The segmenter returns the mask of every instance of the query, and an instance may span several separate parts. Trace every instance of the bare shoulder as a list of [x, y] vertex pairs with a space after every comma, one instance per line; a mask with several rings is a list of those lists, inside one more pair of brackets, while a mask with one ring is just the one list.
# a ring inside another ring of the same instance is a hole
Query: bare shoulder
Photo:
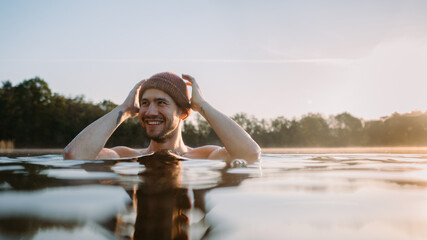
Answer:
[[135, 157], [140, 155], [145, 151], [143, 150], [138, 150], [124, 146], [116, 146], [118, 147], [108, 148], [103, 148], [99, 154], [98, 155], [98, 159], [105, 159], [118, 158], [122, 158]]
[[195, 148], [190, 149], [184, 156], [189, 158], [196, 159], [213, 159], [224, 160], [228, 160], [230, 159], [230, 155], [229, 155], [227, 150], [223, 147], [218, 146], [214, 145], [205, 145], [207, 146], [203, 146]]

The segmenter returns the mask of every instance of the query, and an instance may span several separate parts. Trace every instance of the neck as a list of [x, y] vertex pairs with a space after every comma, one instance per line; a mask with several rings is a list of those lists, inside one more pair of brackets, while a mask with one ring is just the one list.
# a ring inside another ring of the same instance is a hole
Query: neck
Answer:
[[147, 152], [153, 152], [166, 149], [167, 150], [171, 150], [175, 152], [176, 154], [180, 155], [186, 152], [187, 152], [187, 146], [184, 144], [181, 133], [181, 129], [179, 126], [176, 130], [175, 134], [174, 134], [164, 142], [157, 142], [153, 140], [150, 141], [150, 144], [147, 149]]

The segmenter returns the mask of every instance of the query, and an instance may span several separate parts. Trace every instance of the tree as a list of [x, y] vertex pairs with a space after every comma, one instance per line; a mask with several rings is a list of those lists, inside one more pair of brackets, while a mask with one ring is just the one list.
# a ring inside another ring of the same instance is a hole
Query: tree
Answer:
[[[308, 113], [299, 120], [295, 119], [289, 120], [282, 116], [269, 120], [256, 118], [245, 113], [238, 113], [231, 117], [238, 124], [262, 147], [316, 147], [339, 146], [421, 146], [427, 144], [427, 113], [417, 112], [406, 114], [395, 113], [377, 120], [365, 121], [346, 112], [330, 117], [326, 120], [319, 114]], [[86, 101], [84, 96], [80, 95], [73, 98], [67, 98], [51, 91], [47, 83], [38, 76], [13, 86], [10, 81], [4, 81], [0, 90], [0, 140], [13, 140], [16, 147], [64, 147], [81, 131], [90, 124], [116, 107], [118, 105], [106, 99], [96, 104]], [[149, 141], [137, 118], [133, 118], [126, 121], [115, 131], [106, 144], [107, 147], [122, 145], [133, 147], [148, 147]], [[188, 146], [196, 147], [208, 144], [221, 145], [221, 141], [207, 122], [198, 115], [195, 121], [184, 121], [183, 126], [183, 139]]]
[[352, 146], [360, 144], [361, 135], [362, 127], [362, 121], [359, 119], [346, 112], [334, 116], [334, 120], [336, 121], [336, 125], [334, 129], [335, 141], [335, 145], [342, 146]]
[[315, 114], [311, 113], [304, 116], [300, 121], [299, 128], [301, 132], [302, 138], [305, 146], [316, 147], [325, 146], [329, 146], [331, 138], [330, 131], [329, 127], [326, 121], [320, 114]]
[[273, 143], [270, 145], [276, 147], [288, 146], [292, 143], [290, 138], [291, 134], [290, 128], [292, 124], [292, 122], [284, 117], [282, 116], [281, 116], [271, 121], [271, 137]]

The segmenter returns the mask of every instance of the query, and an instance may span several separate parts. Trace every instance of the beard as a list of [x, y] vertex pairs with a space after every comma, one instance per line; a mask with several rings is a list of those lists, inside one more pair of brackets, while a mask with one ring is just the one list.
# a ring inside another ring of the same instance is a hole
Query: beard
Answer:
[[149, 133], [148, 129], [146, 127], [146, 134], [149, 139], [159, 143], [163, 143], [167, 140], [171, 138], [176, 134], [177, 128], [176, 126], [173, 126], [173, 122], [169, 119], [161, 117], [157, 117], [153, 118], [154, 117], [149, 117], [145, 118], [145, 116], [143, 119], [145, 123], [145, 120], [162, 120], [164, 124], [164, 128], [158, 133], [157, 134], [153, 133]]

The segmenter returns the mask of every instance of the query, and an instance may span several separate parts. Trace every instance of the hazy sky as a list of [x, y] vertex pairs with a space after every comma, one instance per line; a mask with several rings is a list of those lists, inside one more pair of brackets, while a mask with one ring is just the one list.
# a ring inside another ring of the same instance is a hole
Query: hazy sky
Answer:
[[168, 71], [193, 75], [197, 79], [206, 99], [214, 106], [228, 115], [244, 112], [259, 118], [273, 118], [278, 116], [299, 117], [310, 112], [328, 115], [346, 111], [358, 117], [372, 119], [397, 112], [402, 113], [418, 110], [427, 111], [427, 1], [394, 1], [390, 0], [378, 1], [312, 1], [226, 0], [168, 1], [56, 1], [14, 1], [2, 0], [0, 4], [0, 81], [10, 80], [13, 84], [38, 76], [47, 81], [52, 91], [71, 97], [83, 94], [95, 103], [107, 98], [118, 104], [122, 102], [136, 82], [159, 72]]

